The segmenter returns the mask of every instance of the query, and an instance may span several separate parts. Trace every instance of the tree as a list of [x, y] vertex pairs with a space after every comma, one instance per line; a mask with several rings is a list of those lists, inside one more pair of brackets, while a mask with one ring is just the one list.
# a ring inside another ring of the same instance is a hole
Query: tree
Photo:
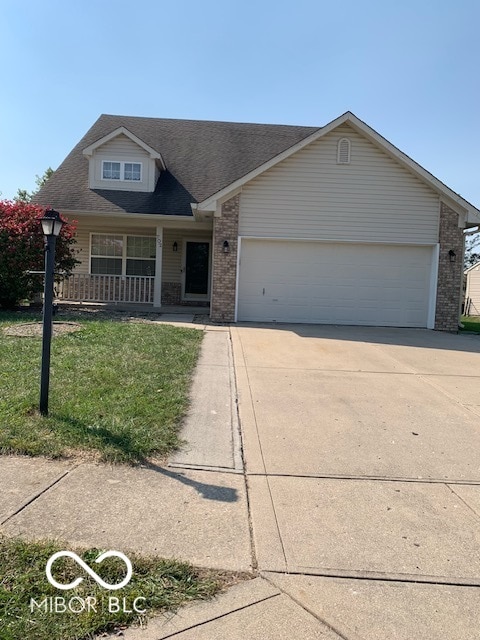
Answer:
[[[28, 271], [44, 271], [44, 237], [39, 219], [43, 216], [44, 210], [41, 206], [25, 202], [0, 200], [0, 306], [6, 308], [12, 308], [24, 299], [31, 299], [34, 294], [43, 291], [43, 276], [29, 274]], [[56, 270], [69, 274], [78, 262], [75, 257], [75, 224], [66, 221], [57, 240], [56, 259]]]
[[34, 191], [30, 192], [24, 189], [18, 189], [13, 201], [27, 203], [31, 202], [33, 198], [38, 191], [48, 180], [54, 172], [52, 168], [48, 167], [42, 176], [36, 175], [35, 178], [35, 183], [37, 187]]
[[480, 261], [480, 232], [470, 235], [466, 236], [465, 241], [465, 256], [464, 267], [465, 269]]

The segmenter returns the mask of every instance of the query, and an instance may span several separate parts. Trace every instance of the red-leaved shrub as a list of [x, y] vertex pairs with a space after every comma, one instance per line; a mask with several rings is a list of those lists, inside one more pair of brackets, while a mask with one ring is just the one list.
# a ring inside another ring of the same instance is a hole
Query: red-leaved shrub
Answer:
[[[5, 200], [0, 202], [0, 306], [4, 308], [12, 308], [24, 299], [31, 299], [37, 293], [43, 290], [43, 276], [30, 275], [27, 271], [44, 271], [44, 237], [39, 219], [43, 216], [45, 209], [39, 205]], [[66, 221], [57, 240], [56, 247], [56, 271], [63, 272], [69, 274], [78, 262], [75, 258], [75, 224]]]

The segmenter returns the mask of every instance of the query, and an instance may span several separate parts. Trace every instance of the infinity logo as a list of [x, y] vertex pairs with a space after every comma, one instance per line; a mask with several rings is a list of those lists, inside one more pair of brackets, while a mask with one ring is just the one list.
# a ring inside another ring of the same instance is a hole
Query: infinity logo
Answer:
[[72, 559], [79, 565], [102, 587], [109, 590], [117, 590], [127, 585], [131, 578], [133, 571], [131, 562], [127, 556], [120, 552], [111, 550], [99, 555], [95, 561], [98, 565], [105, 559], [111, 557], [117, 557], [124, 561], [127, 568], [127, 573], [124, 579], [118, 584], [113, 585], [106, 582], [94, 571], [77, 555], [70, 551], [61, 551], [54, 554], [49, 558], [46, 567], [46, 576], [48, 581], [56, 588], [62, 590], [67, 590], [75, 588], [83, 581], [84, 577], [78, 577], [72, 582], [65, 585], [58, 582], [53, 578], [51, 570], [54, 562], [61, 557], [68, 557]]

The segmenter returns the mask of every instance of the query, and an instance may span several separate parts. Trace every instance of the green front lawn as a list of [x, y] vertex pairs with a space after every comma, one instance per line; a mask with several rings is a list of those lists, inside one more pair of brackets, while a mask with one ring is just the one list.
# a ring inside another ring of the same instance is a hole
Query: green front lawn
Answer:
[[462, 330], [471, 332], [480, 333], [480, 316], [462, 316], [461, 321], [464, 327]]
[[[11, 314], [0, 312], [0, 452], [58, 457], [81, 453], [93, 454], [101, 460], [115, 462], [135, 462], [169, 453], [180, 444], [178, 431], [187, 408], [191, 376], [197, 360], [203, 335], [201, 331], [149, 323], [135, 323], [109, 319], [67, 318], [83, 325], [80, 331], [55, 337], [52, 342], [51, 377], [49, 414], [47, 418], [40, 416], [38, 410], [41, 353], [41, 339], [37, 337], [14, 337], [6, 335], [3, 329], [16, 324], [40, 320], [39, 316], [21, 313]], [[64, 320], [57, 316], [56, 321]]]
[[[85, 578], [80, 585], [70, 590], [58, 590], [47, 581], [45, 570], [48, 559], [56, 552], [69, 548], [53, 543], [29, 543], [16, 539], [0, 538], [0, 639], [9, 640], [84, 640], [104, 631], [113, 631], [135, 623], [145, 622], [147, 616], [163, 611], [173, 611], [189, 601], [211, 598], [223, 585], [236, 580], [233, 576], [204, 571], [200, 573], [190, 566], [182, 563], [154, 558], [145, 558], [127, 554], [133, 566], [132, 580], [124, 587], [115, 591], [109, 591], [99, 586], [85, 571], [70, 558], [59, 558], [51, 568], [54, 579], [64, 585], [70, 583], [80, 576]], [[125, 576], [125, 564], [117, 558], [107, 558], [100, 564], [94, 564], [101, 551], [93, 549], [88, 551], [75, 551], [104, 581], [110, 584], [119, 584]], [[136, 613], [132, 605], [136, 598], [146, 598], [135, 602], [137, 610], [146, 610], [146, 614]], [[41, 605], [47, 597], [47, 604], [38, 608], [32, 600]], [[62, 603], [67, 607], [71, 603], [71, 610], [62, 611]], [[118, 599], [119, 607], [115, 607], [116, 601], [109, 601], [111, 597]]]

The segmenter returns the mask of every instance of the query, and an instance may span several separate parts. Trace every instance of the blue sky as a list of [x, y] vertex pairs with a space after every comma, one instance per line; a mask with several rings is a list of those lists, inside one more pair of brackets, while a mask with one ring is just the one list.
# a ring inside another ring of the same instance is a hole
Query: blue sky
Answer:
[[33, 189], [35, 176], [51, 166], [55, 169], [101, 113], [164, 117], [312, 125], [320, 127], [349, 109], [473, 204], [480, 207], [480, 129], [477, 118], [480, 100], [480, 3], [476, 0], [344, 0], [340, 3], [310, 0], [283, 1], [147, 0], [109, 2], [50, 0], [1, 0], [0, 7], [2, 34], [0, 38], [2, 99], [0, 103], [0, 193], [11, 198], [19, 187]]

